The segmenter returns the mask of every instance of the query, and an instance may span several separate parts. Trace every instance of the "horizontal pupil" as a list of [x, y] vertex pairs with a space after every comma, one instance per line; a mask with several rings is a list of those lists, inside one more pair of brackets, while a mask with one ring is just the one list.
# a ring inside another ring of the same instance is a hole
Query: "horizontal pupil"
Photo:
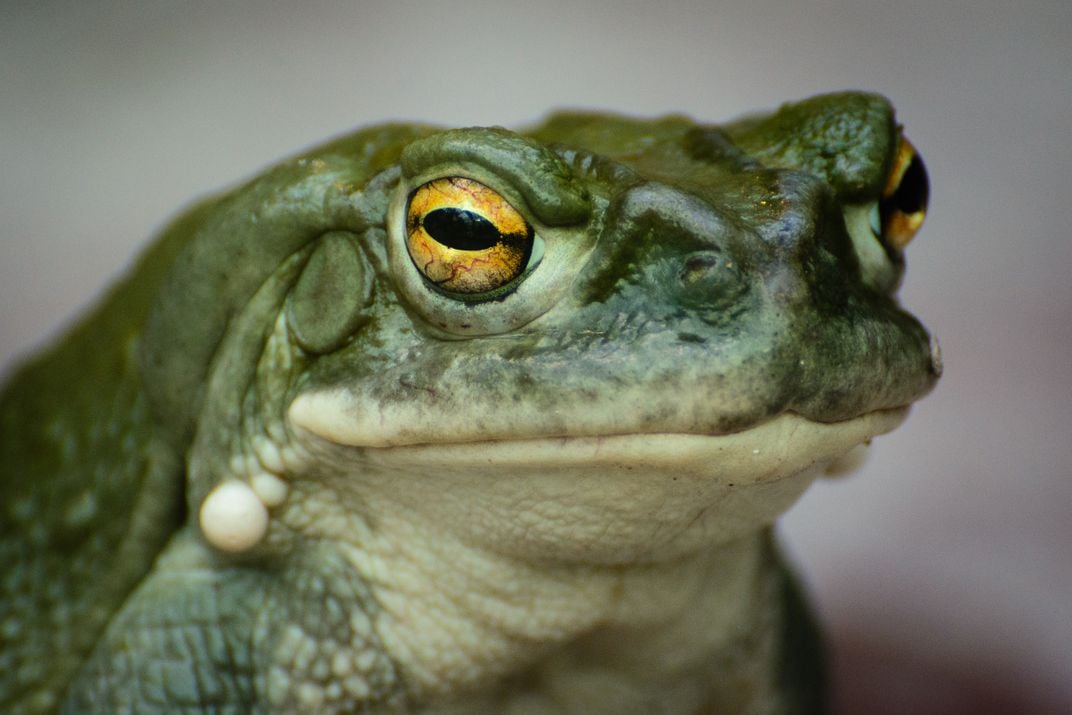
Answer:
[[492, 223], [482, 216], [466, 210], [453, 208], [443, 208], [431, 211], [423, 217], [422, 224], [426, 232], [434, 239], [445, 246], [458, 250], [477, 251], [491, 248], [503, 240], [502, 234]]

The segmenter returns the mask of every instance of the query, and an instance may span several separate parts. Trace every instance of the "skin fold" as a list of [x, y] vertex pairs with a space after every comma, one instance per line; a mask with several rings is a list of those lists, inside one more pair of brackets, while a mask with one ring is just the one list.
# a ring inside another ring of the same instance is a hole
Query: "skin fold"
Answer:
[[0, 401], [0, 707], [15, 712], [461, 712], [566, 713], [816, 712], [824, 706], [820, 637], [771, 537], [771, 526], [817, 475], [872, 438], [895, 428], [941, 373], [936, 343], [896, 301], [905, 247], [926, 211], [926, 174], [882, 96], [850, 92], [819, 96], [717, 127], [677, 116], [646, 120], [592, 113], [560, 113], [527, 130], [386, 125], [364, 129], [282, 162], [241, 186], [198, 204], [174, 221], [81, 324], [10, 376]]

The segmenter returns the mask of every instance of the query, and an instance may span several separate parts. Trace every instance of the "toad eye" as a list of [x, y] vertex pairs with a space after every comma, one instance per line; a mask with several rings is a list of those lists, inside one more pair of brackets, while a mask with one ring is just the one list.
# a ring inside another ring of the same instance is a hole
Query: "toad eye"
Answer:
[[461, 177], [446, 177], [424, 183], [410, 194], [406, 214], [406, 246], [413, 264], [427, 280], [444, 291], [472, 298], [480, 297], [509, 285], [525, 271], [533, 251], [534, 240], [533, 229], [519, 212], [500, 193], [477, 181]]
[[878, 206], [881, 235], [886, 243], [894, 249], [903, 249], [919, 230], [925, 217], [929, 195], [929, 183], [925, 167], [918, 153], [906, 137], [900, 136], [897, 153]]

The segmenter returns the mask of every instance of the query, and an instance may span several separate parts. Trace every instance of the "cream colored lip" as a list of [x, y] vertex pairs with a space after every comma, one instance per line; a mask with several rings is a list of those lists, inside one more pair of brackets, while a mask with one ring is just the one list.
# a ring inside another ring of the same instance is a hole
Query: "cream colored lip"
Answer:
[[[363, 459], [382, 466], [402, 469], [454, 471], [613, 469], [668, 472], [707, 478], [713, 477], [739, 484], [766, 481], [830, 462], [850, 451], [853, 447], [896, 428], [907, 417], [908, 407], [874, 411], [845, 421], [822, 424], [789, 412], [741, 432], [719, 435], [668, 433], [646, 433], [600, 436], [525, 438], [453, 443], [421, 444], [364, 448]], [[296, 426], [334, 443], [330, 431], [320, 432], [317, 422], [294, 421]]]

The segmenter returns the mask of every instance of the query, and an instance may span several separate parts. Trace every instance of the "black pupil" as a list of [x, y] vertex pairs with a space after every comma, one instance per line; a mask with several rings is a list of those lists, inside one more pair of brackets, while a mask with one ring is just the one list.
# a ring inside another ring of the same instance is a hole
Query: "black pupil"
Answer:
[[905, 214], [912, 214], [924, 210], [927, 206], [929, 195], [929, 184], [927, 174], [923, 163], [918, 154], [913, 157], [893, 195], [887, 201], [896, 209]]
[[433, 239], [446, 246], [458, 250], [476, 251], [489, 249], [502, 241], [504, 237], [491, 222], [478, 214], [466, 210], [454, 208], [442, 208], [431, 211], [423, 217], [422, 223], [425, 230]]

